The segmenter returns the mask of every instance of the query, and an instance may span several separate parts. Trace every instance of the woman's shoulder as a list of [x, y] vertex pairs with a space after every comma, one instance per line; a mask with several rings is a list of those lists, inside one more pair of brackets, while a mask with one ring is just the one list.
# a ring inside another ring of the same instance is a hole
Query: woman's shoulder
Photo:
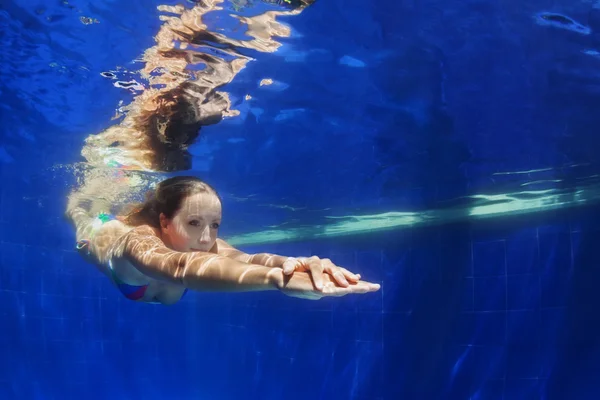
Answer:
[[117, 238], [124, 235], [134, 229], [134, 227], [129, 226], [123, 222], [117, 219], [114, 219], [109, 221], [102, 224], [98, 231], [97, 235], [102, 236], [108, 237]]
[[117, 217], [102, 224], [100, 230], [104, 234], [120, 236], [128, 233], [132, 233], [144, 235], [159, 236], [157, 230], [149, 225], [145, 225], [133, 226], [126, 224], [123, 219]]
[[122, 257], [126, 251], [132, 244], [134, 248], [139, 248], [138, 244], [144, 244], [143, 248], [150, 242], [153, 246], [162, 242], [158, 230], [149, 225], [130, 226], [118, 220], [111, 221], [103, 226], [104, 229], [102, 234], [111, 238], [108, 241], [112, 242], [111, 257]]
[[143, 235], [149, 235], [159, 237], [158, 231], [154, 228], [149, 225], [139, 225], [141, 226], [132, 227], [128, 227], [129, 229], [135, 233]]
[[159, 231], [155, 228], [149, 225], [140, 225], [135, 227], [123, 224], [121, 228], [115, 225], [115, 229], [122, 229], [125, 233], [124, 238], [130, 240], [135, 239], [139, 240], [152, 239], [153, 243], [159, 240], [162, 242]]

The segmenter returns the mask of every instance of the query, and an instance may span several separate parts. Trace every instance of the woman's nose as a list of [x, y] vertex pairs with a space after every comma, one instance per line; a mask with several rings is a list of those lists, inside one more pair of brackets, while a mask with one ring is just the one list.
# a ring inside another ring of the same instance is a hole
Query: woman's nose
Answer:
[[203, 230], [201, 235], [199, 239], [201, 243], [202, 242], [209, 242], [210, 240], [210, 231], [209, 227], [208, 227]]

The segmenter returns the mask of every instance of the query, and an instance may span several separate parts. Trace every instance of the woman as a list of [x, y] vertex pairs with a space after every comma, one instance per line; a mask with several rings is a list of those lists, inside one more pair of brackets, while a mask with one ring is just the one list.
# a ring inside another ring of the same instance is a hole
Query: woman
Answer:
[[249, 291], [278, 290], [290, 296], [311, 299], [318, 299], [325, 296], [341, 296], [352, 293], [365, 293], [378, 290], [379, 285], [359, 280], [360, 276], [336, 266], [330, 260], [315, 258], [292, 258], [269, 254], [245, 254], [217, 238], [218, 229], [221, 222], [221, 201], [213, 188], [195, 177], [181, 176], [161, 181], [144, 203], [121, 219], [102, 212], [95, 218], [90, 218], [88, 213], [76, 199], [76, 195], [71, 196], [68, 214], [77, 229], [77, 247], [81, 253], [96, 264], [99, 268], [128, 299], [150, 303], [173, 304], [180, 300], [188, 289], [199, 291]]
[[[219, 9], [220, 0], [204, 0], [188, 10], [181, 6], [159, 6], [160, 10], [168, 13], [156, 38], [157, 44], [146, 51], [143, 58], [145, 66], [139, 74], [148, 80], [148, 86], [127, 106], [122, 120], [99, 134], [88, 137], [82, 151], [87, 167], [78, 188], [69, 198], [67, 214], [77, 230], [77, 249], [104, 272], [128, 299], [173, 305], [188, 289], [200, 291], [238, 291], [279, 290], [291, 296], [312, 299], [378, 290], [380, 285], [360, 281], [360, 277], [317, 257], [297, 259], [268, 254], [249, 255], [235, 249], [216, 237], [221, 219], [221, 203], [216, 193], [210, 186], [194, 177], [177, 177], [160, 182], [143, 205], [119, 219], [110, 215], [112, 206], [126, 203], [150, 182], [155, 172], [184, 170], [191, 166], [188, 148], [198, 135], [201, 127], [219, 122], [223, 117], [234, 115], [227, 93], [217, 90], [232, 80], [250, 59], [238, 49], [251, 49], [262, 52], [275, 52], [279, 44], [272, 37], [289, 35], [289, 29], [275, 20], [277, 16], [297, 14], [313, 1], [303, 0], [286, 3], [287, 9], [239, 19], [248, 26], [247, 35], [251, 40], [230, 39], [221, 34], [208, 31], [203, 21], [206, 14]], [[217, 43], [212, 52], [203, 51], [212, 44]]]

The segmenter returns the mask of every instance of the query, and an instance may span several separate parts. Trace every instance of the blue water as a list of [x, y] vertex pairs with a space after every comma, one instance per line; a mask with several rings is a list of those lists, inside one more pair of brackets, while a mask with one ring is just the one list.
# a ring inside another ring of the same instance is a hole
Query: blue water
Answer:
[[[600, 269], [600, 213], [598, 208], [600, 75], [600, 13], [593, 1], [394, 1], [320, 0], [297, 15], [280, 18], [292, 31], [275, 53], [246, 51], [253, 60], [224, 88], [241, 114], [205, 128], [192, 148], [192, 171], [215, 186], [224, 198], [223, 236], [239, 242], [244, 251], [327, 257], [383, 286], [376, 294], [310, 302], [271, 293], [234, 294], [192, 294], [175, 306], [155, 306], [128, 301], [95, 269], [73, 251], [74, 234], [63, 217], [67, 194], [75, 184], [83, 139], [108, 127], [120, 104], [130, 102], [134, 92], [114, 84], [138, 79], [139, 59], [162, 24], [156, 7], [166, 1], [53, 1], [4, 0], [0, 5], [0, 399], [361, 399], [578, 399], [597, 399], [600, 394]], [[227, 1], [213, 18], [227, 36], [246, 39], [229, 14], [255, 16], [272, 7], [257, 1], [240, 8]], [[387, 221], [396, 213], [410, 213], [411, 218], [382, 228], [368, 216]], [[338, 220], [361, 223], [330, 230]], [[259, 85], [269, 77], [273, 85]]]

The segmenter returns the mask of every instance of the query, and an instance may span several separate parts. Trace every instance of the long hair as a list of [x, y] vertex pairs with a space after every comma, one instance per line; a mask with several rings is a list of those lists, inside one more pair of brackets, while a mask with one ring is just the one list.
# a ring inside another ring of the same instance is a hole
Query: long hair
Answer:
[[196, 87], [192, 83], [184, 82], [177, 87], [166, 93], [161, 94], [153, 101], [154, 107], [140, 112], [135, 119], [136, 126], [142, 127], [147, 145], [152, 151], [152, 158], [151, 162], [153, 169], [163, 171], [175, 171], [189, 169], [191, 165], [191, 157], [187, 150], [198, 136], [202, 127], [217, 123], [223, 118], [223, 110], [227, 109], [228, 105], [222, 95], [212, 92], [205, 94], [195, 92]]

